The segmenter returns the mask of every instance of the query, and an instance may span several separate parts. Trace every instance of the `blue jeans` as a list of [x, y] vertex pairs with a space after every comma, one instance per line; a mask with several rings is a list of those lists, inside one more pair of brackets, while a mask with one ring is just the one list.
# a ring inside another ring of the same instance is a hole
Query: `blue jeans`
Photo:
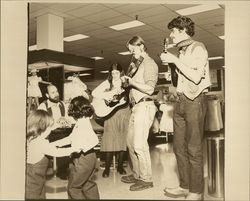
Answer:
[[193, 100], [189, 99], [183, 95], [180, 95], [175, 107], [173, 121], [174, 119], [174, 137], [173, 141], [174, 151], [176, 157], [178, 168], [179, 173], [180, 187], [188, 189], [193, 193], [202, 193], [204, 188], [203, 167], [203, 142], [204, 124], [204, 120], [207, 109], [207, 100], [205, 95], [201, 94]]
[[72, 160], [69, 166], [70, 167], [70, 171], [68, 183], [68, 198], [71, 199], [79, 199], [86, 200], [84, 199], [91, 200], [96, 200], [100, 199], [98, 188], [98, 187], [95, 181], [95, 177], [96, 157], [96, 153], [92, 152], [90, 153], [77, 153], [73, 154], [71, 160]]
[[132, 109], [132, 113], [130, 117], [128, 131], [127, 140], [127, 144], [132, 164], [133, 168], [132, 167], [133, 174], [136, 178], [148, 182], [152, 181], [152, 177], [151, 162], [148, 143], [147, 141], [149, 133], [149, 130], [153, 122], [155, 116], [156, 108], [152, 100], [149, 102], [142, 102], [135, 105]]

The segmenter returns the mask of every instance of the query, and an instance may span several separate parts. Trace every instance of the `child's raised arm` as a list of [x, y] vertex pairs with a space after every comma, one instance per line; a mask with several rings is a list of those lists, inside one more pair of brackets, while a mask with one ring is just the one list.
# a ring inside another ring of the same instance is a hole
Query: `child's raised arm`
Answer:
[[57, 148], [55, 144], [54, 143], [50, 143], [48, 142], [46, 146], [46, 150], [45, 148], [44, 153], [46, 155], [57, 157], [69, 156], [73, 151], [71, 147], [63, 148]]
[[71, 144], [71, 136], [70, 136], [63, 138], [59, 140], [57, 140], [53, 142], [50, 143], [51, 145], [55, 147], [58, 146], [60, 147]]

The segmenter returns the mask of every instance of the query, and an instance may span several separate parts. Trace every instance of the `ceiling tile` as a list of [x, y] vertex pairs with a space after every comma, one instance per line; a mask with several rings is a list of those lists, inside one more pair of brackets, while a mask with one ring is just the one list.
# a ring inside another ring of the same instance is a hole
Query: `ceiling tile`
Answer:
[[211, 19], [211, 17], [200, 19], [196, 22], [196, 24], [201, 26], [203, 25], [212, 24], [216, 25], [214, 24], [223, 24], [224, 26], [224, 15], [220, 15], [218, 16], [213, 16]]
[[82, 33], [82, 34], [86, 33], [86, 34], [91, 32], [92, 31], [99, 29], [103, 28], [102, 27], [102, 26], [95, 23], [90, 23], [85, 25], [72, 28], [72, 32], [73, 31], [77, 33]]
[[119, 7], [113, 9], [119, 12], [124, 13], [128, 15], [131, 13], [147, 9], [152, 8], [152, 6], [155, 6], [155, 4], [126, 4], [120, 7]]
[[70, 29], [66, 29], [68, 30], [64, 30], [64, 37], [65, 37], [71, 36], [76, 34], [78, 33], [73, 31]]
[[92, 31], [88, 33], [90, 37], [93, 36], [97, 36], [95, 37], [100, 36], [104, 34], [107, 34], [113, 32], [113, 30], [112, 29], [103, 27], [103, 28], [95, 30]]
[[67, 21], [64, 22], [64, 29], [70, 29], [77, 28], [84, 25], [90, 24], [90, 22], [82, 19], [77, 18]]
[[189, 3], [185, 4], [175, 4], [170, 3], [166, 4], [161, 4], [164, 6], [170, 9], [171, 10], [175, 11], [181, 9], [187, 8], [199, 5], [200, 4], [187, 4]]
[[93, 15], [94, 13], [98, 13], [103, 11], [108, 10], [108, 8], [100, 4], [89, 4], [89, 5], [79, 8], [72, 10], [68, 12], [65, 13], [67, 13], [74, 16], [79, 17], [87, 16], [89, 15]]
[[142, 19], [140, 20], [143, 22], [149, 24], [153, 24], [159, 22], [165, 22], [166, 25], [169, 21], [168, 19], [172, 19], [176, 17], [177, 16], [176, 13], [170, 12], [165, 12], [163, 13], [159, 13], [153, 16], [149, 16], [145, 17]]
[[43, 8], [47, 7], [45, 4], [41, 3], [36, 3], [30, 2], [29, 5], [29, 11], [30, 13], [35, 12]]
[[42, 8], [33, 12], [30, 12], [29, 17], [30, 18], [35, 18], [42, 15], [50, 13], [50, 9], [47, 8], [47, 7], [43, 7], [45, 8]]
[[122, 33], [126, 33], [132, 35], [141, 35], [139, 34], [145, 31], [149, 31], [154, 29], [150, 26], [146, 25], [142, 25], [142, 26], [131, 28], [123, 30], [121, 30]]
[[220, 8], [213, 10], [200, 13], [194, 14], [187, 16], [189, 17], [195, 22], [205, 20], [203, 19], [207, 20], [205, 19], [211, 19], [211, 20], [215, 17], [220, 16], [224, 16], [225, 12], [224, 9]]
[[138, 20], [150, 17], [151, 16], [158, 15], [160, 13], [165, 13], [172, 12], [169, 9], [163, 6], [154, 4], [149, 7], [143, 10], [141, 10], [133, 12], [128, 13], [131, 17], [134, 16], [138, 15]]
[[109, 8], [114, 8], [119, 7], [125, 5], [123, 4], [119, 3], [121, 4], [117, 3], [119, 4], [110, 3], [106, 3], [101, 5], [108, 7]]
[[106, 27], [109, 27], [110, 26], [119, 24], [134, 20], [135, 19], [125, 15], [121, 15], [114, 18], [105, 20], [104, 20], [100, 22], [95, 22], [98, 23], [99, 23]]
[[82, 7], [86, 6], [89, 4], [79, 3], [74, 3], [62, 2], [60, 3], [54, 3], [50, 5], [48, 3], [48, 7], [54, 10], [64, 12], [68, 11]]
[[87, 19], [92, 22], [98, 22], [108, 19], [112, 19], [116, 17], [121, 15], [121, 13], [114, 11], [110, 9], [106, 11], [101, 11], [101, 12], [90, 15], [87, 16]]
[[[97, 67], [104, 69], [104, 65], [108, 66], [113, 62], [120, 62], [126, 69], [132, 56], [122, 56], [116, 53], [122, 51], [127, 51], [126, 45], [127, 41], [135, 35], [140, 35], [145, 40], [149, 53], [156, 61], [159, 65], [159, 68], [165, 68], [160, 61], [158, 55], [162, 50], [163, 38], [168, 37], [170, 32], [167, 28], [167, 23], [178, 15], [173, 10], [194, 6], [191, 4], [132, 4], [100, 4], [96, 3], [92, 4], [70, 3], [65, 4], [59, 3], [32, 3], [30, 15], [29, 45], [35, 44], [36, 36], [36, 21], [35, 17], [47, 13], [55, 14], [64, 18], [64, 36], [69, 36], [78, 33], [89, 35], [91, 38], [70, 42], [64, 42], [64, 51], [73, 54], [91, 57], [92, 56], [99, 56], [103, 55], [106, 59], [97, 61]], [[213, 26], [224, 22], [225, 9], [215, 9], [217, 10], [191, 15], [189, 16], [196, 22], [196, 32], [194, 39], [204, 42], [208, 49], [209, 55], [216, 56], [224, 53], [224, 40], [219, 39], [216, 35], [224, 33], [224, 27]], [[147, 24], [143, 26], [120, 31], [116, 31], [107, 27], [133, 20], [138, 13], [139, 20]], [[174, 53], [176, 50], [168, 50]]]

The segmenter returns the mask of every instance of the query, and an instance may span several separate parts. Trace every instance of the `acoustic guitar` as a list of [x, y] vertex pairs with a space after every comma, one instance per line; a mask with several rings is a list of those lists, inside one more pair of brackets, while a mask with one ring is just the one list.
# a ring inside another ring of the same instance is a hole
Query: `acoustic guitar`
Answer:
[[[95, 115], [96, 113], [97, 118], [102, 118], [107, 119], [111, 117], [116, 111], [122, 108], [127, 106], [129, 102], [129, 93], [130, 87], [128, 81], [124, 80], [126, 81], [122, 84], [122, 91], [118, 95], [114, 89], [113, 96], [114, 97], [110, 100], [101, 99], [93, 98], [92, 104], [95, 110]], [[132, 78], [136, 73], [137, 72], [140, 65], [144, 59], [143, 57], [138, 58], [140, 59], [135, 59], [133, 56], [127, 71], [126, 75]], [[112, 93], [112, 89], [110, 92]]]
[[[117, 110], [127, 106], [128, 102], [125, 89], [123, 92], [119, 94], [118, 94], [115, 92], [113, 92], [113, 99], [108, 101], [108, 100], [96, 98], [93, 98], [92, 105], [94, 107], [97, 118], [103, 118], [107, 119], [113, 115]], [[110, 92], [112, 93], [112, 89]]]

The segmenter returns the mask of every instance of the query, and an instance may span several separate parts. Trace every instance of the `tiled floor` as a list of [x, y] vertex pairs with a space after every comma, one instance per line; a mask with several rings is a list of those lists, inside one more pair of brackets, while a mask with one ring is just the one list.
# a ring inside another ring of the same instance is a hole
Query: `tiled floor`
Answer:
[[[176, 161], [173, 151], [172, 143], [161, 143], [161, 144], [150, 145], [150, 150], [152, 165], [154, 187], [146, 190], [134, 192], [129, 190], [130, 184], [125, 184], [120, 181], [121, 175], [112, 169], [110, 173], [110, 177], [104, 179], [102, 176], [103, 169], [99, 167], [96, 175], [96, 182], [97, 182], [101, 199], [131, 199], [154, 200], [183, 200], [184, 198], [175, 199], [165, 196], [163, 190], [166, 187], [174, 187], [178, 186], [178, 176], [177, 172]], [[56, 193], [52, 191], [47, 193], [47, 199], [67, 199], [67, 195], [66, 191]], [[215, 198], [208, 196], [207, 191], [207, 185], [205, 185], [205, 191], [204, 200], [224, 200], [222, 199]], [[59, 182], [61, 186], [66, 186], [68, 181], [64, 182]], [[130, 168], [126, 167], [127, 172], [130, 173]], [[58, 180], [54, 182], [58, 184]], [[100, 161], [97, 162], [100, 164]]]

